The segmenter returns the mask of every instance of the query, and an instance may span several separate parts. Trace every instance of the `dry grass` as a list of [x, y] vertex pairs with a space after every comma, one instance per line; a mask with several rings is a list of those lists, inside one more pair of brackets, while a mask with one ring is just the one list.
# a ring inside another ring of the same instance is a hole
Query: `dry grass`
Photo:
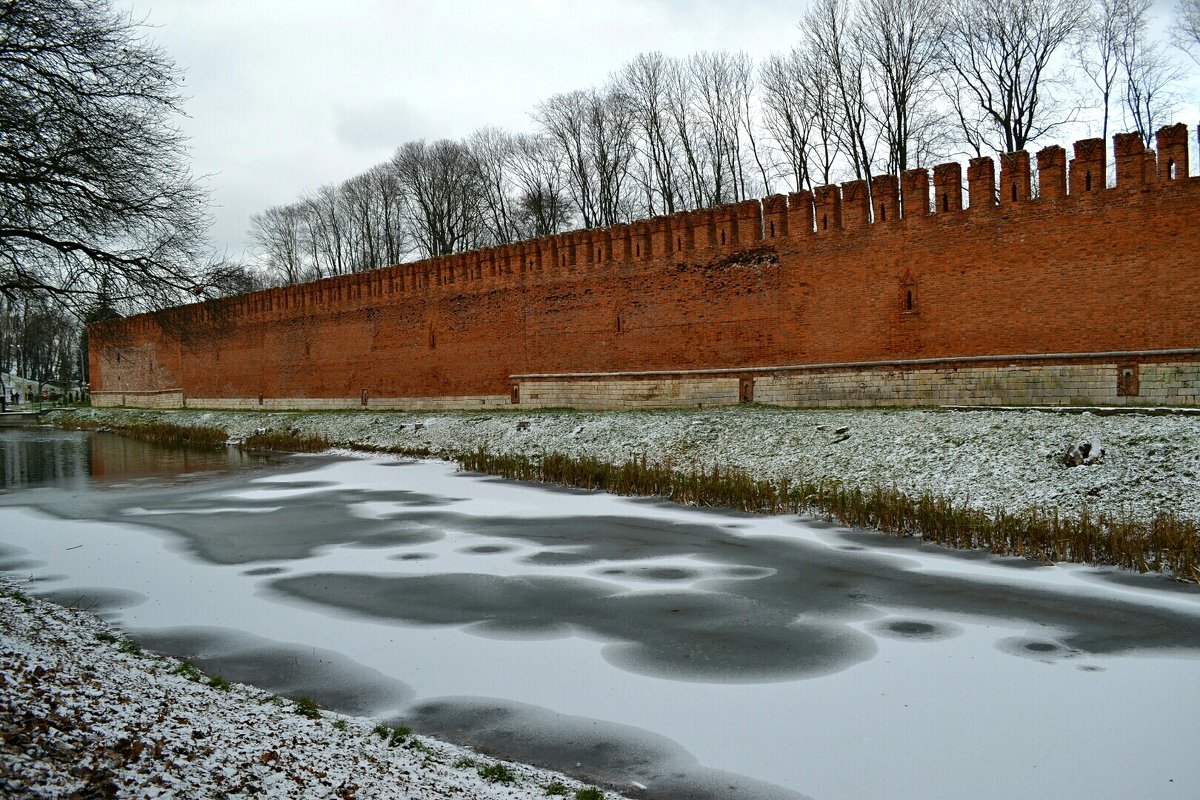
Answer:
[[1040, 508], [1014, 513], [1002, 509], [990, 512], [954, 503], [947, 498], [928, 493], [913, 497], [887, 486], [851, 487], [836, 481], [759, 480], [742, 470], [721, 468], [677, 470], [670, 464], [647, 464], [643, 457], [615, 465], [593, 458], [550, 453], [539, 459], [495, 454], [482, 450], [457, 458], [464, 469], [520, 480], [549, 482], [628, 495], [655, 495], [685, 504], [731, 508], [758, 513], [814, 514], [847, 526], [873, 528], [899, 536], [920, 535], [924, 540], [963, 549], [982, 548], [997, 554], [1022, 556], [1047, 561], [1064, 561], [1115, 565], [1141, 572], [1160, 571], [1186, 581], [1200, 582], [1200, 534], [1195, 523], [1168, 511], [1149, 521], [1084, 512], [1072, 519]]
[[323, 437], [313, 434], [304, 434], [293, 431], [267, 431], [250, 435], [239, 445], [242, 449], [251, 450], [270, 450], [290, 452], [320, 452], [331, 448], [331, 443]]
[[200, 448], [213, 448], [224, 445], [228, 439], [227, 433], [219, 428], [199, 426], [182, 426], [159, 422], [143, 423], [135, 423], [114, 427], [90, 420], [85, 420], [68, 425], [71, 429], [111, 432], [130, 438], [158, 445], [169, 447]]

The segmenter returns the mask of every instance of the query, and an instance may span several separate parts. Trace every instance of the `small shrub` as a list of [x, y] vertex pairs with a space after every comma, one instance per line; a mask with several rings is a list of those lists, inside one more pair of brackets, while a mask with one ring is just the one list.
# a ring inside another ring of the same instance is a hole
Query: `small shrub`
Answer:
[[194, 682], [201, 682], [203, 679], [203, 673], [194, 665], [189, 661], [184, 660], [173, 670], [174, 674], [181, 675], [187, 679]]
[[339, 731], [346, 731], [348, 726], [346, 720], [342, 719], [336, 719], [332, 724], [333, 728]]
[[407, 744], [405, 745], [406, 749], [421, 753], [428, 756], [434, 754], [433, 749], [428, 745], [417, 737], [414, 736], [409, 738]]
[[603, 792], [597, 788], [593, 787], [586, 787], [575, 792], [575, 800], [604, 800]]
[[101, 631], [95, 635], [95, 639], [98, 641], [109, 644], [114, 644], [119, 641], [118, 637], [111, 633], [106, 631]]
[[223, 691], [229, 691], [231, 687], [230, 681], [219, 675], [215, 675], [209, 678], [208, 685]]
[[477, 766], [477, 762], [471, 758], [463, 756], [455, 760], [452, 765], [455, 769], [465, 769], [474, 768]]
[[319, 707], [315, 701], [307, 697], [300, 697], [293, 700], [294, 705], [293, 712], [299, 715], [312, 719], [319, 719], [321, 716]]
[[389, 747], [395, 747], [403, 744], [412, 732], [407, 726], [390, 726], [381, 722], [373, 728], [373, 733], [385, 740]]
[[506, 765], [501, 763], [495, 763], [477, 767], [478, 775], [489, 782], [512, 783], [516, 782], [516, 777]]
[[132, 640], [127, 638], [122, 638], [117, 645], [119, 652], [130, 655], [140, 657], [144, 655], [142, 649], [137, 643]]
[[567, 793], [567, 787], [561, 782], [556, 781], [550, 783], [545, 786], [545, 794], [549, 796], [565, 796]]
[[33, 608], [33, 600], [25, 593], [19, 589], [11, 588], [0, 589], [0, 596], [7, 597], [15, 600], [28, 609]]

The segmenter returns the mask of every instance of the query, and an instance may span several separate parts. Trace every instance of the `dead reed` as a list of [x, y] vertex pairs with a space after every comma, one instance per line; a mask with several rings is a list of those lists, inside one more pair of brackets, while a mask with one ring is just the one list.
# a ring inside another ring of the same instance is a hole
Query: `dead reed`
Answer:
[[227, 433], [219, 428], [200, 426], [183, 426], [158, 422], [136, 422], [118, 426], [113, 426], [90, 420], [79, 420], [64, 426], [77, 430], [89, 430], [101, 432], [111, 432], [130, 438], [145, 442], [168, 447], [201, 448], [214, 448], [225, 444], [228, 439]]
[[238, 445], [241, 449], [250, 450], [271, 450], [289, 452], [319, 452], [329, 449], [332, 445], [326, 438], [313, 434], [306, 434], [295, 431], [279, 431], [270, 430], [262, 432], [257, 432], [247, 437]]
[[1084, 512], [1073, 518], [1043, 509], [986, 512], [928, 492], [914, 497], [887, 486], [858, 487], [831, 480], [761, 480], [743, 470], [718, 467], [677, 469], [670, 464], [647, 464], [645, 456], [616, 465], [595, 458], [549, 453], [539, 458], [491, 453], [483, 449], [456, 457], [463, 469], [519, 480], [555, 483], [628, 495], [656, 495], [684, 504], [723, 507], [764, 514], [813, 514], [847, 526], [872, 528], [898, 536], [920, 535], [923, 540], [963, 549], [983, 548], [995, 554], [1020, 556], [1042, 560], [1114, 565], [1143, 572], [1159, 571], [1185, 581], [1200, 582], [1200, 533], [1195, 522], [1166, 511], [1149, 520]]

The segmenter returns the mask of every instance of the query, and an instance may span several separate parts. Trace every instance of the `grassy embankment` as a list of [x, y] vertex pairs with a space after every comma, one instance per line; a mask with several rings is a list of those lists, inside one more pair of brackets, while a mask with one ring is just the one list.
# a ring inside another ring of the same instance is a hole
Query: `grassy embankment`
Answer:
[[[1185, 581], [1200, 582], [1200, 533], [1195, 522], [1166, 511], [1149, 520], [1084, 512], [1074, 517], [1061, 516], [1057, 511], [1037, 508], [1014, 512], [973, 508], [928, 492], [913, 497], [884, 484], [863, 488], [829, 480], [762, 480], [743, 470], [714, 466], [710, 469], [649, 463], [643, 457], [615, 464], [587, 456], [575, 457], [551, 452], [537, 458], [486, 451], [456, 453], [400, 448], [368, 448], [346, 443], [359, 449], [419, 457], [435, 456], [458, 462], [462, 469], [518, 480], [546, 482], [625, 495], [655, 495], [683, 504], [726, 508], [764, 514], [812, 514], [851, 527], [871, 528], [899, 536], [920, 535], [923, 540], [962, 549], [985, 549], [995, 554], [1027, 557], [1041, 560], [1109, 564], [1141, 572], [1160, 571]], [[191, 427], [155, 422], [116, 427], [113, 432], [162, 445], [214, 447], [227, 443], [227, 432], [214, 427]], [[322, 437], [270, 430], [250, 436], [238, 444], [241, 448], [318, 452], [333, 444]], [[66, 423], [76, 429], [97, 429], [99, 422]]]

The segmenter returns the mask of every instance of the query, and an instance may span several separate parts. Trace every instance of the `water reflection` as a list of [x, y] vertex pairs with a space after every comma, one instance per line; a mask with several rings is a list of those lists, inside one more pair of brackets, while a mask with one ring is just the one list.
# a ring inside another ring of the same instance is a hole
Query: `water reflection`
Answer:
[[72, 431], [33, 427], [0, 429], [0, 489], [10, 490], [47, 485], [78, 488], [90, 484], [168, 478], [241, 468], [267, 463], [271, 458], [262, 454], [250, 454], [233, 447], [210, 449], [188, 449], [169, 447], [128, 439], [112, 433]]

